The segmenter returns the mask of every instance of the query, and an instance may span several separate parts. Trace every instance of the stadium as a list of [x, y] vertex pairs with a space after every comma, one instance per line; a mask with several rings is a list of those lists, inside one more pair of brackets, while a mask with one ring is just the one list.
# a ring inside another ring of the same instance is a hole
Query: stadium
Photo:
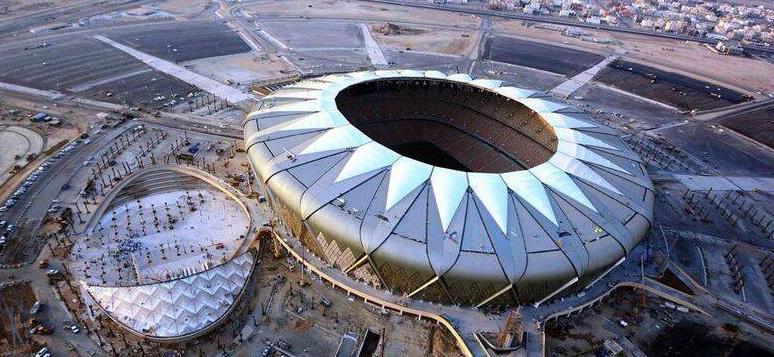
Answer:
[[308, 251], [360, 281], [410, 298], [467, 306], [498, 306], [535, 303], [588, 287], [621, 263], [645, 234], [653, 220], [653, 187], [639, 158], [627, 148], [614, 131], [597, 123], [583, 111], [553, 100], [543, 93], [504, 85], [500, 80], [474, 79], [465, 74], [447, 75], [436, 71], [390, 70], [327, 75], [286, 86], [266, 97], [244, 122], [245, 148], [266, 196], [289, 230], [298, 238]]

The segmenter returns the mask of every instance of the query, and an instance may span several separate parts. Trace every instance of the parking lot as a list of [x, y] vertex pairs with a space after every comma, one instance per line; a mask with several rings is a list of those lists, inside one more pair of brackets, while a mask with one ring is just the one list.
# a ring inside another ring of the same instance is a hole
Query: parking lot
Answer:
[[4, 203], [5, 208], [0, 207], [0, 219], [8, 222], [3, 231], [7, 241], [5, 248], [0, 254], [0, 264], [15, 264], [32, 260], [39, 254], [46, 241], [46, 237], [37, 231], [44, 221], [48, 212], [57, 197], [78, 196], [78, 189], [70, 184], [73, 180], [85, 177], [88, 169], [83, 166], [83, 162], [93, 155], [93, 148], [102, 146], [127, 129], [123, 126], [109, 133], [99, 133], [86, 139], [78, 139], [65, 146], [29, 175], [16, 191]]
[[93, 38], [75, 34], [64, 36], [45, 42], [45, 48], [41, 42], [33, 41], [28, 41], [22, 44], [14, 44], [0, 48], [4, 55], [0, 57], [0, 81], [17, 84], [40, 89], [52, 89], [64, 91], [76, 86], [84, 84], [144, 68], [144, 64], [136, 59]]
[[159, 109], [167, 105], [173, 106], [185, 101], [189, 94], [199, 92], [198, 88], [158, 71], [140, 72], [132, 76], [96, 86], [81, 94], [97, 100], [119, 104], [139, 105], [151, 108]]
[[154, 56], [178, 63], [197, 59], [248, 52], [252, 49], [234, 31], [223, 23], [209, 20], [196, 20], [183, 22], [167, 22], [149, 23], [144, 26], [100, 31], [103, 35], [113, 40]]

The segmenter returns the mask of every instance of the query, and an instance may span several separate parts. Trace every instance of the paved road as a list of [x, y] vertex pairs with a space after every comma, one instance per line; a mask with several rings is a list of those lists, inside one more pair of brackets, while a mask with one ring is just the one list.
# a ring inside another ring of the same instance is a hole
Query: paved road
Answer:
[[[25, 226], [30, 233], [36, 231], [52, 200], [57, 197], [62, 198], [62, 206], [66, 206], [78, 197], [76, 182], [82, 183], [90, 171], [81, 164], [99, 148], [104, 146], [137, 123], [129, 122], [110, 131], [93, 136], [91, 144], [81, 144], [66, 156], [56, 161], [52, 165], [30, 188], [26, 194], [22, 196], [15, 206], [5, 214], [3, 219]], [[71, 315], [52, 286], [48, 285], [45, 270], [38, 269], [36, 264], [28, 264], [20, 268], [0, 269], [0, 281], [8, 281], [21, 278], [29, 279], [38, 299], [46, 305], [39, 317], [47, 326], [55, 328], [51, 336], [39, 336], [47, 345], [54, 355], [63, 356], [70, 354], [67, 348], [66, 341], [72, 344], [79, 355], [103, 355], [104, 353], [83, 331], [79, 334], [74, 334], [63, 327], [63, 322], [74, 320]], [[26, 242], [20, 247], [45, 246], [45, 242]], [[37, 260], [38, 250], [24, 255], [32, 261]], [[51, 268], [62, 269], [62, 263], [52, 259]], [[44, 247], [40, 259], [50, 257], [50, 250]], [[73, 186], [67, 190], [61, 191], [62, 186], [66, 184]]]
[[723, 118], [727, 119], [737, 117], [749, 113], [767, 110], [773, 108], [774, 108], [774, 97], [756, 102], [746, 102], [722, 108], [705, 111], [693, 117], [693, 120], [686, 120], [652, 129], [647, 131], [653, 133], [700, 122]]
[[[18, 226], [17, 230], [11, 235], [11, 239], [27, 238], [27, 241], [10, 244], [0, 257], [7, 263], [12, 254], [21, 255], [28, 259], [33, 257], [44, 243], [33, 240], [33, 235], [37, 230], [51, 205], [53, 199], [62, 196], [77, 196], [80, 187], [75, 187], [74, 182], [85, 182], [82, 178], [89, 174], [88, 168], [83, 166], [83, 162], [89, 159], [97, 149], [102, 147], [137, 123], [127, 123], [111, 131], [96, 135], [89, 144], [80, 144], [68, 154], [60, 159], [53, 159], [52, 164], [29, 188], [25, 194], [21, 196], [14, 206], [2, 215], [2, 219]], [[66, 190], [61, 190], [66, 184], [72, 186]], [[64, 199], [61, 206], [67, 206]], [[22, 231], [25, 235], [19, 235]]]
[[[67, 309], [53, 286], [48, 285], [45, 270], [38, 269], [36, 265], [28, 265], [19, 269], [0, 269], [0, 281], [7, 282], [11, 280], [20, 278], [29, 279], [36, 296], [44, 305], [36, 318], [48, 327], [53, 327], [53, 334], [46, 336], [37, 336], [36, 338], [44, 343], [54, 356], [66, 356], [71, 355], [67, 348], [66, 342], [71, 343], [76, 350], [76, 355], [86, 356], [106, 354], [83, 331], [77, 334], [65, 329], [63, 322], [68, 321], [73, 321], [73, 317]], [[61, 263], [53, 260], [50, 267], [61, 269]], [[50, 251], [46, 248], [41, 258], [50, 256]]]

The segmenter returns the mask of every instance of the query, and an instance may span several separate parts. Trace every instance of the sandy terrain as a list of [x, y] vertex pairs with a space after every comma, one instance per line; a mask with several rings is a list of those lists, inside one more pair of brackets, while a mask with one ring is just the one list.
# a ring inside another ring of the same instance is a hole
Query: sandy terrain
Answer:
[[251, 13], [261, 17], [284, 16], [301, 16], [313, 18], [329, 18], [352, 19], [367, 21], [384, 21], [431, 24], [467, 28], [476, 28], [479, 23], [478, 17], [471, 15], [442, 11], [376, 4], [364, 3], [346, 0], [330, 0], [326, 1], [304, 0], [291, 0], [287, 1], [271, 1], [261, 2], [247, 8]]
[[[36, 300], [36, 296], [34, 291], [30, 285], [25, 283], [3, 287], [0, 291], [0, 319], [0, 351], [10, 356], [17, 356], [30, 355], [32, 350], [31, 348], [17, 340], [25, 335], [25, 331], [26, 324], [19, 323], [33, 305]], [[17, 329], [16, 333], [12, 333], [13, 329]]]
[[0, 152], [0, 183], [4, 182], [11, 176], [10, 172], [14, 165], [24, 165], [27, 161], [27, 155], [32, 154], [39, 154], [42, 150], [45, 143], [44, 139], [40, 134], [33, 130], [22, 126], [7, 126], [3, 128], [0, 126], [0, 142], [4, 148]]
[[430, 28], [415, 26], [411, 26], [406, 33], [396, 34], [385, 34], [375, 31], [375, 27], [379, 27], [383, 24], [375, 24], [370, 27], [372, 36], [382, 48], [398, 50], [405, 50], [409, 49], [412, 51], [434, 53], [438, 53], [450, 55], [465, 56], [473, 49], [476, 35], [475, 30], [467, 31], [460, 31], [445, 29]]
[[617, 40], [618, 44], [601, 44], [565, 36], [556, 31], [523, 26], [521, 21], [499, 20], [493, 25], [497, 34], [529, 38], [539, 41], [547, 41], [555, 44], [588, 50], [602, 54], [618, 53], [625, 59], [645, 64], [649, 66], [687, 75], [726, 86], [753, 95], [757, 92], [774, 92], [774, 64], [742, 57], [716, 55], [698, 43], [621, 33], [599, 31], [583, 29], [587, 32], [600, 38]]
[[45, 1], [23, 0], [4, 0], [0, 2], [0, 18], [14, 18], [22, 16], [28, 16], [40, 12], [86, 2], [82, 0], [57, 0]]
[[292, 69], [288, 64], [275, 56], [246, 53], [233, 55], [215, 57], [191, 61], [184, 63], [187, 67], [196, 72], [210, 77], [222, 82], [230, 80], [242, 86], [254, 81], [285, 76], [282, 71], [291, 71]]
[[206, 6], [211, 1], [207, 0], [167, 0], [162, 2], [158, 6], [158, 8], [163, 11], [176, 15], [184, 16], [199, 13], [205, 10]]

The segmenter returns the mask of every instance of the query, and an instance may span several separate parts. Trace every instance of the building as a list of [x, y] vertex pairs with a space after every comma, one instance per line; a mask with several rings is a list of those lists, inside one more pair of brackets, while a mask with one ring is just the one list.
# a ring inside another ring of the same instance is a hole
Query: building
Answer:
[[308, 251], [356, 279], [416, 299], [477, 306], [535, 303], [591, 285], [622, 261], [648, 230], [653, 214], [653, 187], [639, 158], [628, 149], [613, 130], [595, 123], [588, 114], [534, 91], [502, 85], [501, 80], [473, 79], [465, 74], [446, 75], [438, 71], [390, 70], [327, 75], [286, 86], [268, 97], [245, 119], [245, 147], [266, 197], [283, 222]]
[[744, 51], [743, 47], [736, 41], [720, 41], [716, 44], [715, 49], [721, 53], [725, 54], [736, 55], [743, 55]]

